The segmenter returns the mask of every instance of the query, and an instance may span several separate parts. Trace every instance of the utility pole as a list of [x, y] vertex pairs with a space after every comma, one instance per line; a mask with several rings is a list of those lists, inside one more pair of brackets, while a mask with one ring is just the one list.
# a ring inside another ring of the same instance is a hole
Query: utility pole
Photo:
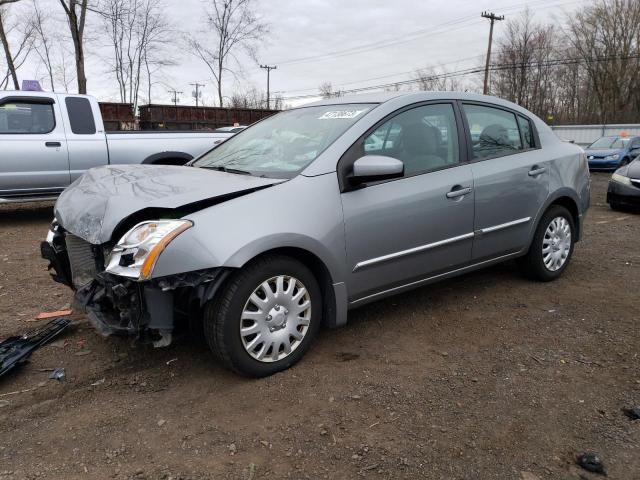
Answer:
[[261, 69], [266, 69], [267, 71], [267, 109], [270, 109], [270, 71], [273, 70], [277, 69], [277, 66], [261, 65], [260, 66]]
[[178, 103], [178, 95], [183, 93], [182, 91], [170, 90], [167, 91], [173, 95], [173, 102], [176, 107]]
[[492, 42], [493, 29], [495, 21], [501, 21], [505, 19], [504, 15], [498, 16], [491, 12], [492, 13], [486, 12], [482, 12], [481, 16], [490, 20], [490, 30], [486, 62], [484, 80], [483, 94], [487, 95], [488, 91], [489, 69], [491, 52]]
[[200, 84], [196, 82], [197, 83], [191, 83], [190, 85], [195, 87], [195, 91], [193, 96], [195, 97], [196, 107], [200, 106], [199, 105], [199, 96], [200, 92], [199, 91], [199, 87], [203, 87], [206, 85], [204, 84]]

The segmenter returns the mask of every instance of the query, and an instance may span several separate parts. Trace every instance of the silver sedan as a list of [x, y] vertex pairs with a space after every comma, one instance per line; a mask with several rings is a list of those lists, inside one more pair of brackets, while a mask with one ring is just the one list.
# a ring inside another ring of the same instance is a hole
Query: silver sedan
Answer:
[[157, 346], [170, 344], [174, 330], [187, 325], [202, 331], [208, 343], [227, 367], [249, 376], [265, 376], [293, 365], [306, 353], [321, 325], [334, 327], [346, 324], [348, 310], [426, 284], [516, 257], [526, 275], [542, 282], [557, 279], [567, 268], [589, 204], [589, 175], [585, 155], [579, 147], [559, 140], [544, 122], [520, 106], [495, 98], [463, 93], [418, 92], [382, 94], [332, 99], [279, 113], [246, 129], [184, 167], [136, 165], [102, 167], [91, 170], [62, 193], [55, 207], [56, 218], [41, 252], [50, 262], [55, 279], [71, 286], [101, 333], [127, 333], [150, 339]]

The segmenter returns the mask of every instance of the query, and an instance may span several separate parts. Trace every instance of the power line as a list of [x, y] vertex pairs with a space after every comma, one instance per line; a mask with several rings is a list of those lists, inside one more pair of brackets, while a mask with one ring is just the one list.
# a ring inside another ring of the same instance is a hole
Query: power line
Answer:
[[486, 60], [483, 91], [483, 94], [488, 94], [488, 86], [489, 70], [491, 51], [493, 34], [494, 22], [504, 20], [504, 15], [498, 16], [491, 12], [492, 13], [486, 12], [482, 12], [481, 17], [485, 18], [490, 20], [490, 28]]
[[[428, 37], [457, 30], [469, 26], [463, 24], [473, 21], [470, 23], [480, 23], [475, 14], [462, 17], [440, 24], [434, 29], [433, 27], [422, 29], [407, 33], [401, 36], [386, 40], [381, 40], [327, 53], [283, 60], [275, 63], [281, 66], [293, 65], [315, 61], [319, 61], [367, 52], [376, 49], [384, 48], [416, 40], [420, 38]], [[545, 8], [577, 3], [581, 0], [557, 1], [559, 0], [535, 0], [506, 7], [502, 10], [507, 12], [520, 10], [523, 6], [539, 6]], [[460, 25], [454, 29], [442, 27], [450, 27], [456, 25]]]
[[273, 70], [278, 69], [276, 65], [271, 66], [267, 65], [262, 65], [261, 63], [260, 68], [262, 69], [266, 69], [267, 73], [267, 97], [266, 102], [267, 110], [270, 109], [270, 71]]
[[197, 82], [193, 83], [190, 83], [190, 85], [195, 87], [195, 91], [193, 96], [195, 97], [196, 107], [199, 106], [199, 98], [200, 94], [199, 87], [203, 87], [206, 85], [204, 84], [200, 84]]
[[[619, 60], [640, 59], [640, 53], [626, 56], [615, 55], [585, 59], [580, 57], [548, 60], [535, 62], [513, 62], [498, 64], [489, 65], [489, 71], [498, 71], [519, 68], [528, 68], [562, 66], [597, 63]], [[342, 94], [350, 94], [373, 90], [377, 90], [399, 86], [408, 85], [421, 82], [425, 80], [430, 80], [457, 77], [480, 73], [486, 69], [474, 67], [430, 76], [423, 78], [406, 79], [401, 81], [351, 89], [341, 91]], [[319, 98], [318, 93], [306, 95], [284, 97], [284, 100], [294, 100], [312, 98]]]
[[182, 91], [170, 90], [167, 91], [173, 95], [173, 102], [176, 107], [178, 103], [178, 95], [183, 93]]

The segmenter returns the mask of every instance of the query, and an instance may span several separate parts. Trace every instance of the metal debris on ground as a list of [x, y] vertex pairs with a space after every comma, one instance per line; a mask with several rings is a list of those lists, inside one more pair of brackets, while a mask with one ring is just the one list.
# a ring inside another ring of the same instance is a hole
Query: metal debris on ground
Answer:
[[65, 368], [56, 368], [49, 374], [49, 379], [53, 379], [57, 380], [61, 382], [65, 380], [66, 378]]
[[588, 471], [594, 473], [606, 475], [603, 463], [599, 456], [597, 454], [589, 452], [585, 452], [578, 455], [576, 462], [579, 466]]
[[17, 365], [24, 362], [30, 355], [35, 350], [58, 335], [71, 324], [71, 320], [62, 318], [56, 318], [43, 326], [29, 332], [21, 336], [14, 336], [6, 339], [0, 343], [0, 376], [4, 374]]
[[101, 385], [105, 383], [105, 378], [103, 378], [91, 383], [91, 386], [97, 386]]
[[640, 406], [634, 406], [630, 408], [623, 408], [622, 410], [623, 412], [629, 419], [634, 420], [639, 420], [640, 418]]

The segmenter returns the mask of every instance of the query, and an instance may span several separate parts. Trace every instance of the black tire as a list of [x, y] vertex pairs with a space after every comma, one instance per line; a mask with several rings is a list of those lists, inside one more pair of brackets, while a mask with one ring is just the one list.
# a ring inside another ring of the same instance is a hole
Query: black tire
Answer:
[[[253, 377], [264, 377], [289, 368], [300, 360], [309, 348], [320, 327], [322, 316], [322, 304], [321, 291], [317, 281], [311, 271], [305, 265], [290, 257], [276, 254], [261, 257], [231, 275], [216, 297], [205, 306], [204, 317], [204, 334], [209, 346], [226, 367], [242, 375]], [[267, 363], [255, 359], [248, 353], [243, 345], [240, 330], [241, 317], [245, 304], [253, 292], [262, 282], [279, 275], [295, 277], [304, 284], [309, 294], [312, 314], [306, 333], [300, 343], [290, 354], [279, 360]]]
[[[574, 220], [571, 214], [566, 208], [559, 205], [552, 205], [545, 213], [542, 217], [538, 225], [528, 252], [525, 256], [520, 258], [518, 263], [524, 274], [529, 278], [534, 280], [547, 282], [552, 281], [560, 277], [569, 264], [573, 253], [575, 241], [576, 232]], [[569, 252], [563, 265], [558, 269], [554, 271], [547, 268], [543, 259], [542, 246], [546, 231], [551, 222], [558, 217], [562, 217], [567, 220], [570, 227], [571, 239]]]
[[617, 211], [624, 211], [625, 209], [620, 203], [613, 201], [612, 200], [609, 204], [611, 209]]

